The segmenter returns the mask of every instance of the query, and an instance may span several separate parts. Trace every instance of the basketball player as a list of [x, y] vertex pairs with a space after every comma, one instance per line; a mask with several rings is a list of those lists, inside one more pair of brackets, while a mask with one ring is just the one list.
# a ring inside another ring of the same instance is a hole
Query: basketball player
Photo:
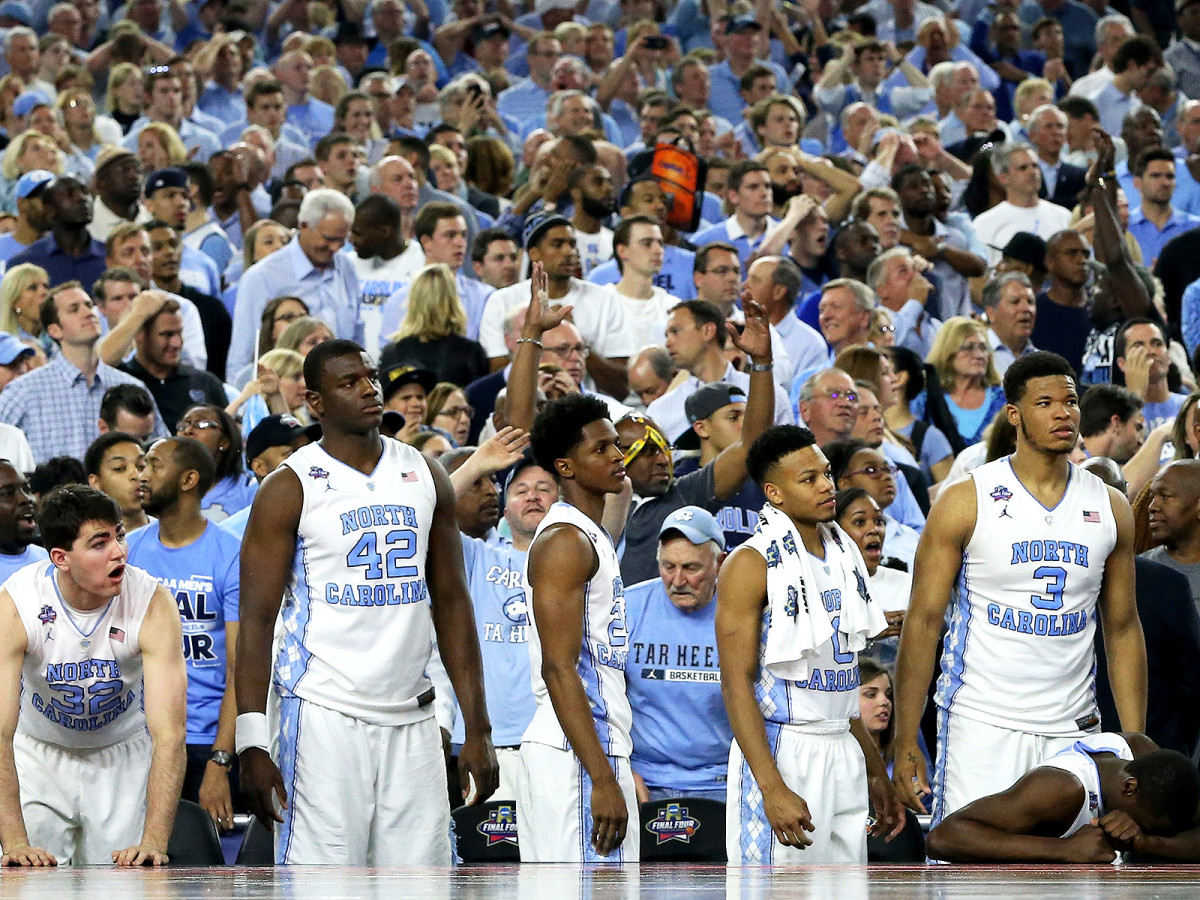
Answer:
[[927, 849], [932, 858], [961, 863], [1008, 862], [1111, 863], [1120, 849], [1188, 863], [1200, 859], [1200, 830], [1197, 813], [1200, 802], [1200, 775], [1187, 757], [1177, 751], [1161, 749], [1143, 733], [1095, 734], [1043, 761], [1005, 791], [979, 799], [945, 818], [929, 835]]
[[[322, 424], [322, 440], [298, 449], [264, 480], [250, 515], [243, 547], [241, 620], [236, 654], [237, 744], [246, 804], [265, 826], [276, 821], [276, 862], [349, 865], [450, 865], [449, 812], [441, 734], [434, 717], [432, 684], [426, 676], [434, 630], [465, 721], [465, 738], [458, 762], [465, 789], [473, 777], [476, 802], [484, 801], [496, 788], [497, 770], [485, 704], [479, 648], [463, 570], [463, 552], [455, 520], [453, 491], [446, 473], [408, 445], [380, 437], [383, 401], [376, 366], [357, 344], [332, 340], [311, 351], [305, 362], [306, 401]], [[279, 723], [270, 739], [265, 710], [269, 686], [278, 702]], [[281, 647], [271, 672], [272, 631], [283, 602]]]
[[112, 499], [92, 487], [69, 485], [55, 489], [45, 498], [37, 521], [51, 560], [30, 564], [9, 577], [0, 593], [0, 866], [93, 865], [114, 861], [123, 867], [167, 863], [167, 853], [185, 765], [186, 681], [179, 614], [171, 595], [148, 574], [127, 564], [121, 511]]
[[[871, 832], [895, 837], [906, 821], [887, 777], [886, 765], [859, 717], [857, 654], [842, 632], [844, 617], [853, 616], [868, 626], [860, 641], [887, 628], [883, 612], [866, 594], [866, 567], [852, 539], [834, 523], [835, 487], [827, 461], [808, 428], [779, 426], [768, 429], [750, 447], [746, 467], [767, 498], [756, 534], [729, 555], [718, 579], [716, 633], [724, 699], [734, 737], [728, 764], [727, 853], [730, 865], [865, 864], [867, 859], [868, 794], [879, 814]], [[785, 634], [797, 625], [814, 636], [805, 677], [791, 677], [769, 660], [775, 628]], [[810, 616], [825, 619], [823, 641], [807, 623]], [[786, 600], [781, 604], [775, 592], [787, 589]]]
[[1094, 636], [1097, 609], [1101, 618], [1115, 703], [1123, 727], [1144, 731], [1147, 683], [1145, 646], [1135, 604], [1132, 513], [1125, 496], [1067, 460], [1077, 443], [1080, 417], [1076, 380], [1070, 365], [1055, 353], [1035, 352], [1015, 361], [1005, 373], [1006, 415], [1018, 432], [1015, 454], [978, 468], [940, 493], [918, 547], [911, 599], [900, 641], [896, 680], [897, 733], [893, 779], [902, 797], [916, 801], [914, 791], [928, 792], [927, 774], [917, 743], [918, 726], [950, 595], [958, 583], [935, 699], [938, 714], [937, 765], [934, 781], [933, 824], [978, 798], [1004, 790], [1044, 758], [1101, 729], [1094, 689]]
[[626, 695], [625, 668], [628, 650], [623, 589], [615, 547], [602, 524], [606, 496], [623, 491], [625, 473], [617, 433], [603, 401], [574, 393], [549, 404], [535, 419], [530, 441], [536, 463], [556, 478], [562, 499], [553, 505], [535, 530], [526, 565], [530, 663], [536, 710], [519, 748], [525, 775], [520, 784], [520, 846], [522, 862], [636, 862], [639, 858], [638, 810], [630, 761], [632, 716]]

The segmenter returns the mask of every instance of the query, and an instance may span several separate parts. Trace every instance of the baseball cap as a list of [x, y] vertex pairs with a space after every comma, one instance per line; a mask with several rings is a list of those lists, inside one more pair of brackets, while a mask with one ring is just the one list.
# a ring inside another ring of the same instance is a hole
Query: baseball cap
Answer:
[[509, 29], [499, 21], [492, 20], [479, 23], [472, 28], [472, 38], [477, 43], [498, 36], [509, 37], [511, 33]]
[[410, 366], [399, 366], [386, 370], [381, 377], [384, 403], [402, 387], [408, 384], [415, 383], [423, 387], [427, 394], [433, 390], [437, 383], [437, 376], [431, 371]]
[[128, 157], [132, 157], [136, 158], [136, 154], [120, 145], [111, 143], [103, 145], [97, 157], [95, 165], [95, 175], [99, 176], [104, 169], [111, 164]]
[[36, 352], [33, 347], [25, 344], [12, 334], [5, 332], [0, 332], [0, 365], [10, 365], [24, 355], [32, 355]]
[[30, 171], [19, 178], [16, 185], [15, 194], [18, 199], [24, 199], [37, 195], [54, 181], [57, 176], [46, 170], [39, 169]]
[[6, 0], [0, 4], [0, 18], [9, 18], [17, 21], [27, 27], [33, 27], [33, 15], [30, 5], [22, 0]]
[[168, 188], [188, 188], [188, 175], [181, 168], [171, 167], [154, 171], [147, 179], [144, 188], [144, 194], [148, 199], [158, 190]]
[[13, 105], [13, 114], [19, 117], [27, 116], [40, 106], [52, 106], [51, 101], [45, 94], [37, 90], [30, 90], [24, 92], [17, 97]]
[[301, 436], [306, 435], [306, 428], [300, 421], [290, 414], [275, 414], [262, 419], [251, 431], [247, 437], [245, 445], [245, 457], [247, 462], [251, 462], [264, 452], [272, 447], [288, 445]]
[[710, 541], [715, 541], [723, 551], [726, 546], [725, 537], [712, 514], [698, 506], [685, 506], [671, 513], [665, 520], [660, 528], [659, 535], [660, 542], [670, 531], [678, 532], [694, 545], [700, 545]]
[[1040, 237], [1034, 234], [1026, 232], [1016, 232], [1009, 240], [1004, 247], [990, 246], [994, 249], [1000, 251], [1002, 256], [1011, 258], [1039, 269], [1045, 269], [1046, 242]]
[[551, 228], [563, 225], [571, 226], [570, 220], [556, 212], [548, 212], [528, 218], [523, 235], [523, 247], [527, 250], [536, 243], [545, 232]]
[[762, 31], [762, 26], [753, 16], [737, 16], [726, 19], [724, 34], [729, 35], [742, 33], [748, 30], [753, 30]]
[[[717, 382], [704, 385], [685, 399], [684, 410], [690, 427], [694, 422], [707, 418], [720, 409], [734, 402], [745, 402], [746, 394], [740, 387], [722, 382]], [[677, 448], [683, 450], [699, 449], [700, 445], [699, 437], [693, 428], [689, 427], [674, 443]]]

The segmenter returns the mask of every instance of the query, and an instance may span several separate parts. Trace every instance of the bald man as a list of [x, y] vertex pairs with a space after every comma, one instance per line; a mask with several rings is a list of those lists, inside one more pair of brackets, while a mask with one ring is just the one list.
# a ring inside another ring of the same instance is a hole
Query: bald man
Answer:
[[1186, 459], [1172, 462], [1161, 470], [1151, 483], [1151, 498], [1149, 510], [1149, 526], [1152, 537], [1159, 546], [1143, 553], [1142, 557], [1161, 563], [1184, 574], [1190, 582], [1193, 600], [1200, 610], [1200, 460]]

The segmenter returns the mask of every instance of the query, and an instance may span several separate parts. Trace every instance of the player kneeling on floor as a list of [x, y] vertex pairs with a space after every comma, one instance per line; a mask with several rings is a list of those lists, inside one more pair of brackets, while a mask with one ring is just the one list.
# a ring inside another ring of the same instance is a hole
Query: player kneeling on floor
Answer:
[[90, 486], [70, 485], [53, 490], [45, 499], [37, 521], [51, 560], [29, 564], [12, 575], [0, 589], [0, 839], [3, 849], [2, 865], [164, 864], [185, 766], [186, 681], [179, 614], [172, 596], [148, 574], [128, 564], [121, 510], [111, 498]]

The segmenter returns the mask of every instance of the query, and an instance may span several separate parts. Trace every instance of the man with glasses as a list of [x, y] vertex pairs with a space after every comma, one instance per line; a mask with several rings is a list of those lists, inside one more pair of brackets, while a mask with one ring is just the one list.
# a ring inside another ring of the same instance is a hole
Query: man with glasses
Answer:
[[229, 380], [254, 359], [255, 337], [264, 307], [272, 298], [284, 295], [297, 296], [306, 303], [312, 316], [325, 320], [337, 336], [363, 340], [363, 327], [359, 314], [361, 300], [357, 276], [348, 255], [339, 252], [348, 238], [355, 213], [349, 199], [335, 190], [322, 188], [309, 192], [302, 201], [299, 213], [299, 232], [286, 246], [250, 267], [239, 281], [233, 331], [226, 371]]
[[500, 115], [509, 116], [518, 121], [525, 121], [545, 115], [547, 102], [552, 90], [552, 71], [556, 62], [563, 56], [560, 42], [550, 32], [540, 32], [531, 39], [527, 47], [529, 74], [528, 78], [501, 92], [497, 98], [496, 107]]
[[[46, 332], [59, 346], [60, 351], [50, 363], [13, 380], [0, 395], [0, 421], [19, 427], [29, 440], [35, 461], [39, 464], [55, 456], [73, 456], [80, 460], [97, 434], [101, 402], [107, 389], [118, 384], [143, 385], [139, 380], [104, 363], [97, 348], [101, 331], [98, 313], [90, 297], [79, 282], [68, 282], [54, 289], [42, 306], [42, 319]], [[167, 431], [161, 417], [156, 414], [156, 434], [165, 435]]]

